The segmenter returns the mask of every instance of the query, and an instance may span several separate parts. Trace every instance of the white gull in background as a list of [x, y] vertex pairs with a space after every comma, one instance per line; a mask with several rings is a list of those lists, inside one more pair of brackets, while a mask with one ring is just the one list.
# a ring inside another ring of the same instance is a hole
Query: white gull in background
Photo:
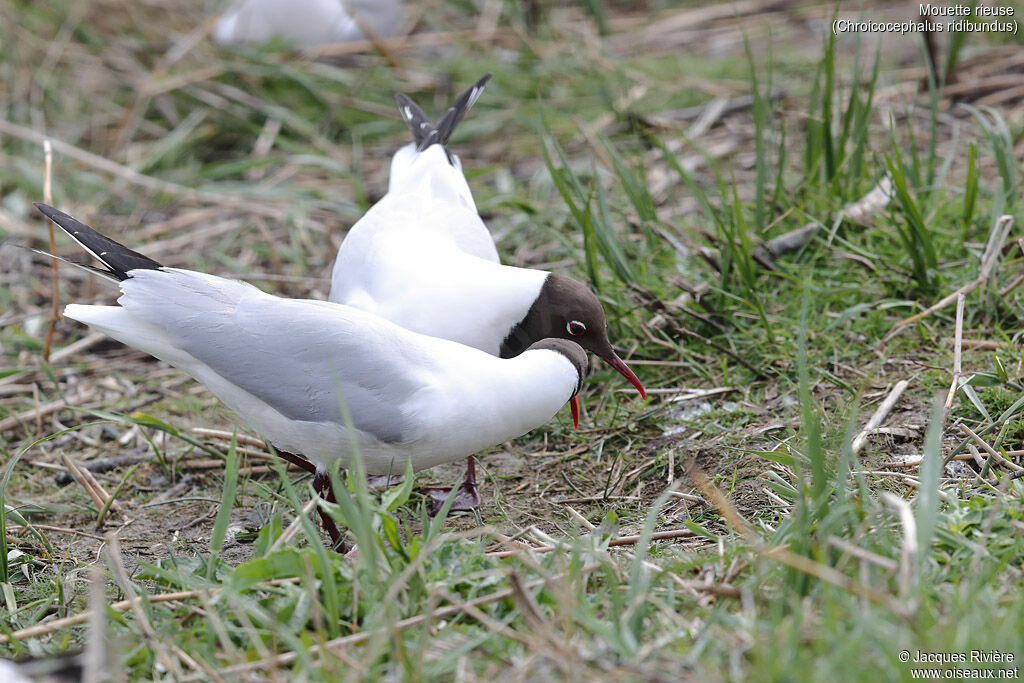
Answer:
[[283, 39], [299, 47], [312, 47], [326, 44], [358, 41], [370, 37], [381, 38], [394, 36], [401, 18], [401, 1], [396, 0], [244, 0], [231, 6], [218, 21], [212, 35], [215, 41], [224, 44], [248, 44], [264, 42], [273, 38]]
[[[630, 381], [644, 397], [642, 384], [614, 351], [608, 337], [603, 307], [587, 286], [566, 276], [539, 270], [501, 265], [492, 236], [478, 213], [458, 157], [445, 148], [453, 130], [480, 95], [491, 75], [487, 75], [462, 94], [435, 126], [407, 96], [398, 95], [399, 108], [416, 141], [400, 149], [392, 158], [388, 192], [352, 227], [340, 247], [332, 275], [330, 300], [376, 314], [412, 331], [455, 341], [503, 358], [513, 358], [544, 338], [570, 339], [597, 355]], [[453, 509], [471, 509], [479, 503], [473, 457]], [[442, 501], [448, 489], [430, 490], [436, 501]]]
[[[187, 270], [168, 268], [111, 240], [68, 215], [44, 204], [35, 205], [106, 267], [98, 273], [120, 284], [119, 306], [67, 305], [63, 314], [183, 370], [203, 384], [283, 454], [301, 454], [315, 465], [317, 491], [327, 487], [326, 466], [336, 460], [348, 466], [357, 447], [371, 475], [403, 471], [409, 461], [415, 471], [456, 460], [519, 436], [547, 422], [568, 401], [578, 419], [577, 396], [587, 364], [586, 353], [574, 342], [556, 339], [540, 341], [513, 359], [502, 359], [458, 343], [409, 331], [391, 322], [352, 307], [320, 301], [287, 299], [267, 294], [247, 283]], [[345, 409], [354, 429], [346, 427]]]

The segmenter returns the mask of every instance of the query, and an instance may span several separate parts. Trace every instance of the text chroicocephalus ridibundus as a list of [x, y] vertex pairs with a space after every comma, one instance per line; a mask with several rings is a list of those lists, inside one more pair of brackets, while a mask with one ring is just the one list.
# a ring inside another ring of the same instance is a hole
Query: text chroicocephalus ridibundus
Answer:
[[[117, 306], [67, 304], [63, 314], [183, 370], [206, 387], [281, 452], [300, 454], [316, 465], [319, 474], [334, 460], [348, 466], [356, 447], [371, 475], [403, 471], [408, 461], [416, 471], [459, 459], [526, 433], [548, 421], [568, 401], [578, 420], [577, 396], [587, 365], [586, 353], [575, 343], [557, 339], [542, 340], [514, 359], [502, 359], [458, 343], [413, 332], [365, 311], [322, 301], [287, 299], [267, 294], [247, 283], [192, 271], [168, 268], [107, 238], [68, 215], [44, 204], [35, 205], [107, 268], [100, 273], [118, 282], [122, 292]], [[355, 430], [347, 428], [346, 409]]]
[[[458, 157], [445, 148], [453, 129], [484, 90], [489, 74], [462, 94], [435, 126], [407, 96], [397, 96], [400, 111], [416, 141], [399, 149], [392, 159], [388, 192], [350, 229], [339, 250], [332, 274], [330, 301], [363, 309], [417, 332], [458, 342], [506, 359], [517, 356], [541, 338], [562, 338], [574, 341], [603, 360], [629, 380], [644, 398], [646, 394], [639, 380], [615, 352], [607, 335], [605, 314], [599, 301], [586, 285], [557, 273], [501, 265], [492, 236], [478, 213]], [[469, 474], [454, 509], [473, 508], [478, 501], [471, 458]]]

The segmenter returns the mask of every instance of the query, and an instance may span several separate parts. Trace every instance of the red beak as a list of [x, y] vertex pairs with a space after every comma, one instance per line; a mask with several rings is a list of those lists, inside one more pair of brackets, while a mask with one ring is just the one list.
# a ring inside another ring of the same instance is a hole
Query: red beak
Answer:
[[643, 399], [646, 399], [646, 394], [644, 388], [637, 377], [625, 363], [614, 354], [611, 359], [601, 357], [605, 362], [627, 379], [638, 391]]
[[574, 429], [578, 429], [579, 417], [580, 411], [579, 400], [578, 395], [574, 395], [570, 400], [570, 406], [572, 418], [573, 419]]

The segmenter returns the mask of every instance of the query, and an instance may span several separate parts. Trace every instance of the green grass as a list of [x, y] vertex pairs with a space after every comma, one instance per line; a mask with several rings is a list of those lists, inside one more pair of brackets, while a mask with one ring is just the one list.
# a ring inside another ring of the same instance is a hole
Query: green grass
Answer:
[[[714, 6], [652, 4], [653, 17], [596, 0], [569, 6], [503, 4], [498, 34], [477, 40], [464, 2], [425, 4], [419, 29], [461, 31], [441, 48], [397, 48], [398, 68], [373, 51], [340, 64], [309, 62], [275, 48], [217, 49], [203, 42], [177, 57], [169, 48], [204, 17], [205, 3], [182, 1], [117, 13], [54, 3], [0, 7], [0, 42], [12, 46], [0, 64], [0, 118], [119, 164], [113, 170], [84, 155], [55, 154], [54, 203], [169, 265], [243, 276], [268, 291], [321, 299], [342, 232], [384, 192], [390, 155], [409, 135], [392, 111], [395, 91], [407, 91], [431, 113], [487, 70], [496, 75], [452, 142], [505, 262], [552, 269], [592, 282], [608, 312], [611, 337], [653, 395], [641, 405], [612, 372], [595, 367], [584, 388], [582, 431], [573, 432], [565, 416], [482, 459], [485, 505], [476, 516], [429, 518], [419, 482], [455, 480], [457, 467], [422, 473], [387, 492], [369, 491], [359, 470], [333, 473], [337, 504], [323, 504], [360, 546], [349, 560], [328, 549], [313, 520], [296, 517], [313, 493], [308, 478], [277, 466], [262, 475], [229, 411], [180, 375], [103, 343], [46, 365], [39, 358], [49, 303], [47, 266], [10, 247], [0, 248], [0, 421], [86, 390], [82, 404], [1, 434], [0, 634], [83, 613], [89, 601], [88, 566], [101, 567], [108, 603], [141, 594], [140, 608], [105, 612], [111, 667], [131, 680], [286, 677], [312, 681], [369, 678], [434, 679], [909, 680], [899, 653], [999, 650], [1024, 658], [1024, 483], [984, 450], [972, 461], [964, 424], [1003, 454], [1020, 448], [1024, 403], [1019, 354], [1022, 288], [1005, 289], [1020, 272], [1019, 104], [969, 102], [948, 110], [937, 84], [977, 76], [1006, 37], [958, 33], [938, 75], [927, 76], [917, 36], [879, 45], [850, 36], [818, 38], [774, 15], [724, 16], [697, 32], [628, 34]], [[43, 194], [41, 148], [22, 134], [0, 138], [0, 239], [43, 246], [47, 229], [30, 208]], [[990, 281], [966, 295], [961, 381], [948, 415], [941, 407], [953, 377], [954, 305], [890, 335], [896, 324], [978, 277], [986, 245], [1005, 212], [1017, 221]], [[98, 507], [76, 484], [57, 488], [46, 465], [63, 452], [80, 460], [133, 452], [146, 459], [98, 477], [128, 513]], [[0, 645], [5, 658], [77, 651], [92, 639], [86, 623]], [[853, 440], [891, 386], [902, 378], [911, 384], [884, 425], [903, 432], [873, 437], [855, 454]], [[742, 94], [754, 97], [695, 135], [680, 109]], [[842, 212], [888, 177], [893, 198], [861, 223]], [[782, 257], [764, 257], [763, 243], [811, 224], [818, 231]], [[63, 268], [62, 302], [104, 292]], [[673, 402], [672, 390], [721, 389], [700, 401]], [[84, 336], [81, 327], [60, 323], [57, 350]], [[511, 539], [553, 551], [502, 556]], [[187, 473], [194, 483], [169, 501], [158, 497]], [[913, 104], [892, 92], [905, 84], [924, 85]], [[117, 529], [121, 553], [111, 558], [102, 538]], [[222, 428], [229, 440], [197, 436], [195, 426]], [[923, 457], [915, 468], [886, 465], [908, 454]], [[689, 538], [651, 538], [667, 530], [687, 530]]]

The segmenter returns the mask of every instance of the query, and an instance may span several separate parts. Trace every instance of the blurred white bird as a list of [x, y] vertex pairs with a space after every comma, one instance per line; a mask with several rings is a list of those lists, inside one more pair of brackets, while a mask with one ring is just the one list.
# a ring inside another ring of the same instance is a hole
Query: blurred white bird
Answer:
[[[332, 274], [330, 301], [362, 309], [417, 332], [455, 341], [503, 358], [515, 357], [545, 337], [570, 339], [601, 358], [630, 381], [642, 396], [646, 395], [640, 381], [614, 351], [607, 335], [605, 315], [600, 302], [585, 284], [556, 273], [501, 265], [491, 234], [478, 213], [458, 157], [445, 148], [455, 127], [476, 101], [490, 77], [489, 73], [462, 94], [435, 126], [407, 96], [397, 96], [401, 114], [416, 141], [400, 149], [392, 158], [388, 192], [349, 231], [339, 250]], [[475, 464], [471, 455], [466, 476], [452, 509], [471, 509], [479, 503], [475, 480]], [[430, 492], [437, 502], [445, 499], [447, 488]]]
[[409, 462], [416, 471], [455, 460], [519, 436], [548, 421], [568, 400], [578, 421], [577, 395], [587, 368], [587, 354], [574, 342], [559, 339], [541, 340], [516, 358], [502, 359], [458, 343], [413, 332], [364, 311], [331, 302], [277, 298], [243, 282], [186, 270], [168, 268], [106, 237], [61, 211], [39, 203], [35, 206], [106, 267], [92, 270], [121, 286], [120, 306], [67, 305], [63, 314], [187, 372], [204, 385], [283, 454], [300, 454], [315, 465], [317, 492], [327, 491], [326, 465], [339, 460], [346, 467], [358, 451], [371, 475], [403, 471]]
[[240, 5], [234, 6], [220, 18], [213, 32], [214, 41], [224, 44], [247, 44], [264, 42], [272, 38], [279, 38], [291, 42], [297, 47], [312, 47], [326, 44], [356, 41], [371, 37], [382, 38], [394, 36], [401, 19], [402, 0], [243, 0]]

